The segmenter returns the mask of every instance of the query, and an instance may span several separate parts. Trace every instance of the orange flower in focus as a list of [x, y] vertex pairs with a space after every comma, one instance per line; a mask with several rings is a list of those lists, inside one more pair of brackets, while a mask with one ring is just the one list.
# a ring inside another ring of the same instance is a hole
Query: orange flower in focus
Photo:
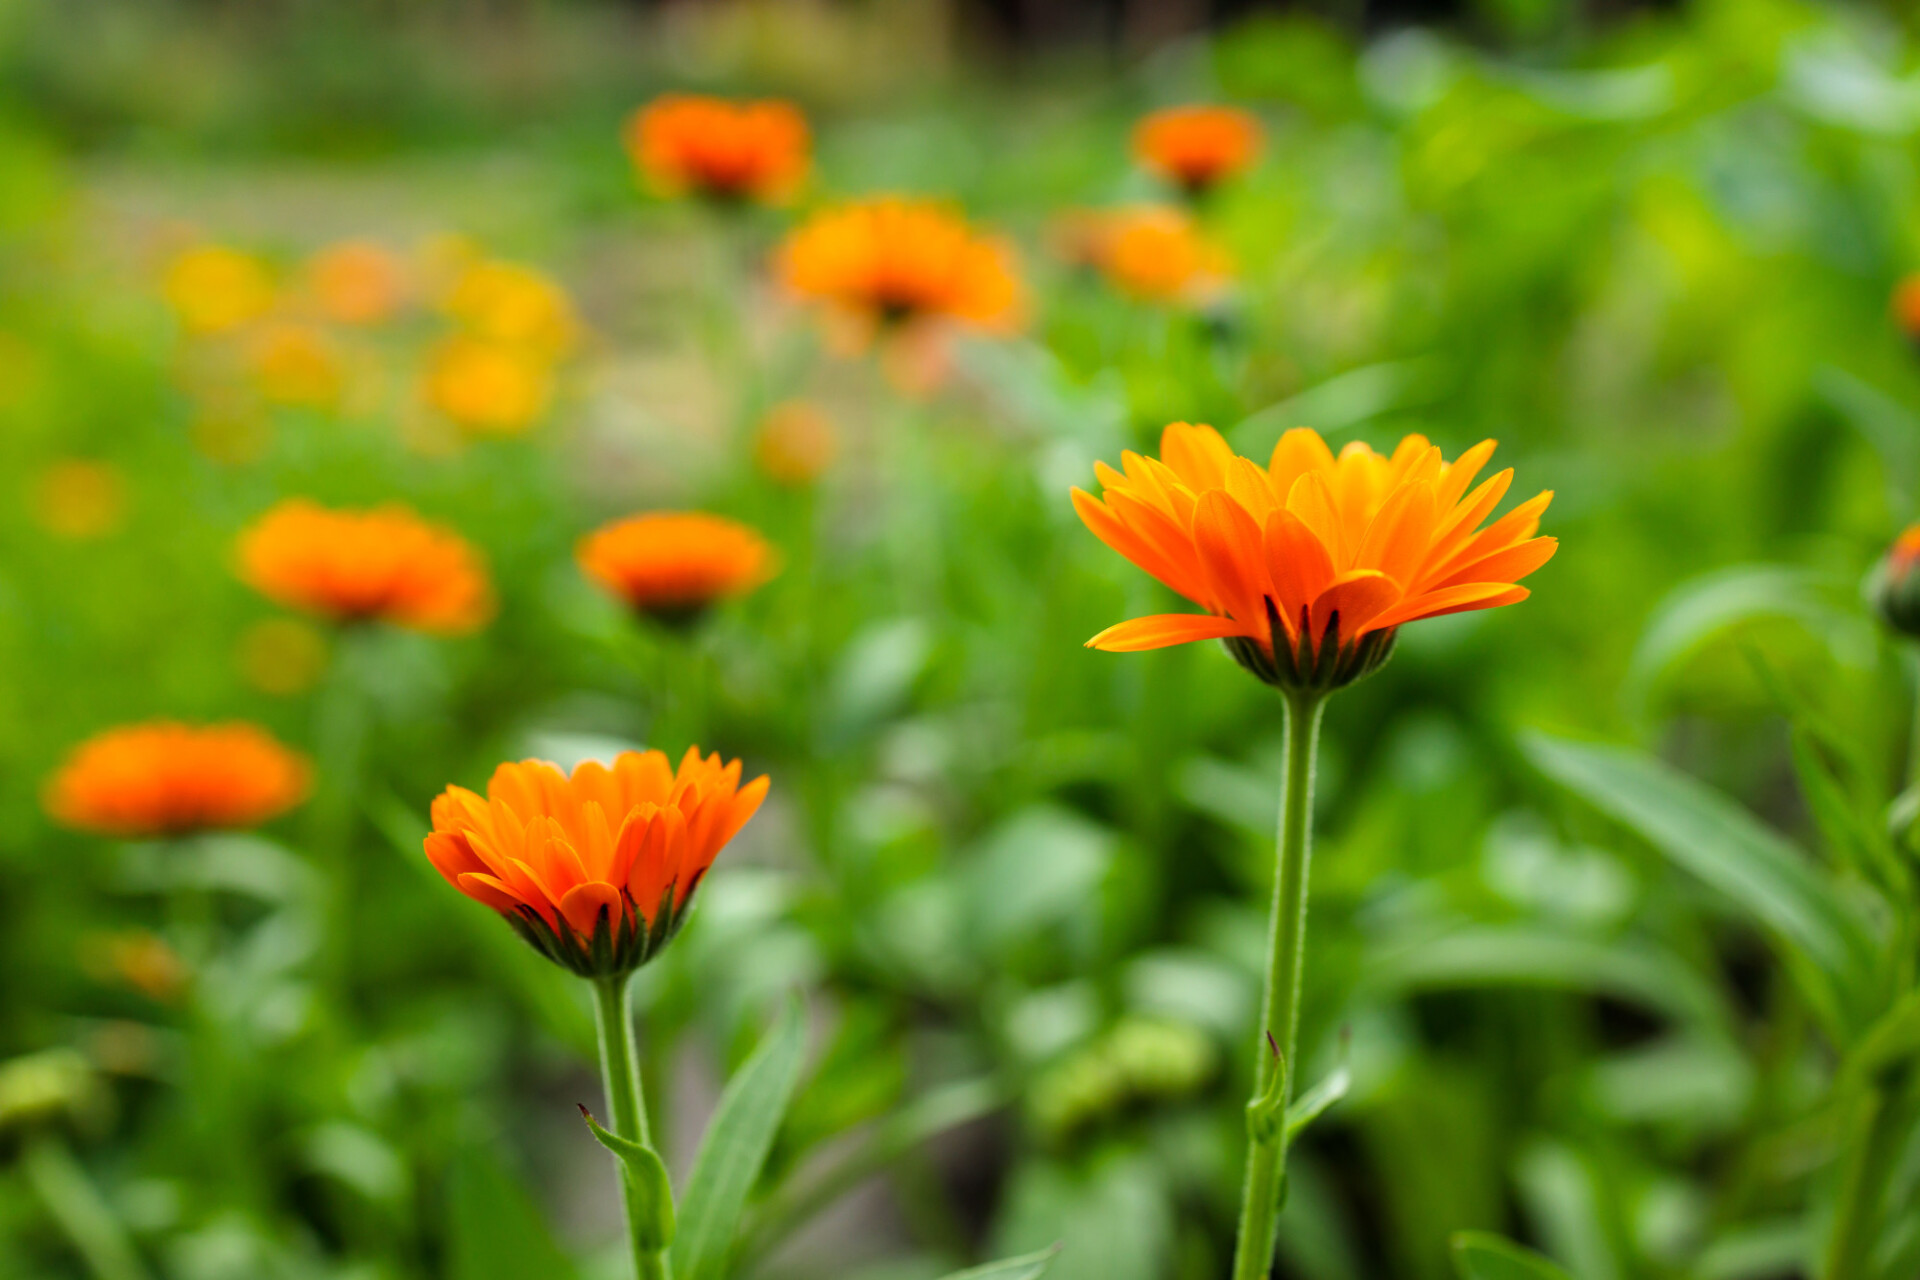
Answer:
[[544, 760], [500, 764], [489, 782], [486, 797], [453, 785], [432, 802], [433, 831], [424, 839], [425, 854], [458, 891], [499, 912], [536, 951], [586, 977], [628, 973], [656, 954], [678, 931], [695, 890], [715, 857], [757, 811], [769, 788], [765, 775], [741, 787], [742, 765], [689, 748], [676, 772], [661, 751], [622, 752], [609, 768], [589, 760], [567, 774]]
[[656, 188], [670, 195], [688, 191], [723, 200], [749, 199], [772, 203], [790, 195], [804, 178], [809, 164], [809, 133], [805, 119], [793, 105], [780, 101], [733, 102], [709, 96], [667, 94], [635, 111], [626, 124], [623, 140], [633, 161]]
[[1199, 105], [1170, 108], [1152, 113], [1140, 121], [1133, 136], [1134, 153], [1143, 166], [1183, 188], [1190, 195], [1202, 194], [1223, 179], [1245, 170], [1258, 154], [1261, 138], [1259, 122], [1249, 113], [1235, 108]]
[[822, 303], [857, 322], [864, 331], [927, 319], [946, 319], [991, 332], [1010, 332], [1021, 321], [1022, 293], [1010, 250], [997, 240], [976, 234], [961, 217], [935, 202], [883, 197], [816, 214], [788, 236], [778, 255], [777, 272], [789, 288], [802, 297]]
[[582, 571], [591, 579], [637, 611], [669, 624], [690, 623], [718, 599], [745, 594], [765, 582], [774, 572], [773, 550], [753, 528], [725, 518], [702, 513], [652, 512], [610, 523], [580, 540], [575, 554]]
[[277, 603], [319, 614], [336, 622], [381, 621], [409, 629], [446, 634], [472, 631], [491, 617], [494, 605], [490, 582], [476, 550], [458, 534], [397, 505], [366, 511], [329, 510], [302, 498], [280, 502], [242, 533], [238, 548], [242, 578]]
[[811, 403], [796, 400], [779, 403], [768, 412], [755, 437], [754, 458], [761, 471], [780, 485], [798, 487], [812, 484], [831, 463], [838, 452], [839, 442], [832, 420], [819, 408]]
[[535, 351], [522, 347], [457, 335], [443, 342], [431, 355], [424, 379], [424, 396], [430, 405], [455, 423], [476, 434], [503, 436], [518, 434], [530, 428], [544, 415], [552, 396], [552, 370], [548, 359]]
[[208, 830], [255, 827], [295, 806], [306, 796], [311, 776], [307, 761], [255, 726], [240, 723], [198, 727], [170, 721], [116, 727], [82, 743], [48, 783], [45, 800], [48, 812], [61, 823], [80, 830], [121, 837], [180, 836]]
[[204, 335], [228, 332], [263, 316], [273, 302], [273, 282], [265, 266], [256, 258], [232, 249], [216, 246], [202, 246], [182, 252], [168, 264], [163, 283], [163, 294], [188, 332]]
[[499, 261], [480, 261], [464, 267], [442, 303], [448, 314], [475, 337], [508, 346], [517, 346], [552, 358], [566, 352], [577, 340], [579, 325], [572, 303], [565, 291], [547, 275], [519, 264]]
[[1135, 651], [1212, 638], [1222, 639], [1238, 661], [1266, 681], [1290, 689], [1330, 689], [1366, 675], [1389, 656], [1396, 627], [1419, 619], [1516, 603], [1530, 593], [1516, 584], [1555, 554], [1557, 539], [1534, 536], [1552, 494], [1546, 491], [1481, 528], [1512, 482], [1510, 469], [1467, 491], [1493, 451], [1494, 441], [1481, 442], [1450, 465], [1424, 437], [1409, 434], [1389, 457], [1353, 441], [1335, 458], [1317, 432], [1302, 428], [1285, 433], [1266, 467], [1236, 454], [1212, 427], [1174, 423], [1163, 432], [1160, 460], [1124, 453], [1122, 473], [1096, 463], [1103, 496], [1073, 489], [1074, 508], [1099, 539], [1208, 613], [1157, 615], [1123, 622], [1096, 635], [1088, 646], [1113, 651]]
[[41, 472], [34, 486], [32, 510], [39, 524], [50, 533], [65, 539], [86, 540], [108, 536], [120, 527], [125, 513], [125, 486], [120, 471], [109, 463], [80, 459], [68, 459], [52, 463]]
[[278, 323], [265, 327], [252, 342], [248, 359], [263, 398], [272, 403], [320, 408], [330, 407], [339, 400], [344, 379], [343, 359], [337, 347], [323, 332], [311, 326], [292, 323]]
[[333, 322], [349, 325], [375, 325], [392, 317], [403, 303], [407, 289], [404, 268], [397, 257], [377, 244], [365, 241], [346, 241], [327, 247], [315, 255], [307, 265], [308, 285], [323, 314]]

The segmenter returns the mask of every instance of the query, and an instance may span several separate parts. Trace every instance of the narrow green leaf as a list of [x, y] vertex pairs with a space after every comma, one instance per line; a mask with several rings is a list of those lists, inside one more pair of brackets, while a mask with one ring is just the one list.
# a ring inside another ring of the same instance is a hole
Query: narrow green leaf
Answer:
[[1293, 1101], [1286, 1113], [1286, 1133], [1289, 1144], [1302, 1131], [1323, 1113], [1347, 1094], [1351, 1086], [1351, 1071], [1342, 1064], [1321, 1080], [1310, 1090]]
[[1515, 1244], [1495, 1234], [1469, 1231], [1456, 1233], [1451, 1240], [1451, 1249], [1456, 1272], [1461, 1280], [1573, 1280], [1566, 1271], [1543, 1255]]
[[616, 1134], [602, 1127], [583, 1104], [579, 1109], [593, 1136], [622, 1162], [623, 1173], [642, 1210], [636, 1217], [640, 1245], [656, 1252], [670, 1245], [675, 1233], [675, 1210], [670, 1180], [663, 1163], [651, 1148]]
[[686, 1185], [671, 1253], [674, 1271], [679, 1280], [722, 1280], [747, 1200], [761, 1172], [799, 1078], [805, 1046], [805, 1023], [799, 999], [788, 1000], [773, 1028], [726, 1087]]
[[1874, 943], [1865, 926], [1837, 890], [1799, 850], [1728, 799], [1656, 759], [1627, 749], [1581, 744], [1533, 734], [1524, 745], [1539, 768], [1645, 838], [1672, 861], [1717, 890], [1766, 927], [1785, 945], [1788, 959], [1812, 986], [1807, 995], [1832, 1018], [1853, 1026], [1870, 997], [1876, 963]]
[[1034, 1280], [1043, 1274], [1062, 1246], [1056, 1243], [1047, 1249], [990, 1263], [948, 1275], [944, 1280]]
[[486, 1148], [475, 1146], [456, 1153], [449, 1178], [446, 1229], [448, 1252], [445, 1274], [452, 1280], [524, 1280], [531, 1276], [571, 1280], [579, 1273], [552, 1236], [532, 1195]]
[[1864, 1083], [1920, 1054], [1920, 991], [1911, 991], [1900, 999], [1866, 1031], [1845, 1063], [1845, 1072], [1850, 1079]]

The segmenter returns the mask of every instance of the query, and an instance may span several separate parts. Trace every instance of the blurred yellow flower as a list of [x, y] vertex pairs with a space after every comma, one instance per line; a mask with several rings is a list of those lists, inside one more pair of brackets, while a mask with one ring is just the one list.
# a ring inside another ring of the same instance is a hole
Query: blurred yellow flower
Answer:
[[406, 268], [397, 256], [376, 243], [354, 240], [339, 242], [320, 251], [307, 263], [307, 285], [324, 316], [335, 323], [351, 325], [374, 325], [393, 317], [407, 298]]
[[480, 261], [462, 270], [442, 304], [449, 315], [472, 336], [500, 344], [518, 346], [551, 357], [566, 353], [578, 339], [579, 324], [570, 297], [552, 278], [527, 266], [502, 261]]
[[551, 399], [553, 379], [550, 361], [538, 351], [506, 343], [456, 335], [442, 342], [430, 355], [424, 381], [424, 397], [433, 408], [468, 431], [485, 435], [514, 435], [529, 429], [545, 412]]
[[55, 536], [76, 540], [98, 539], [116, 531], [124, 520], [126, 502], [125, 483], [119, 470], [109, 463], [82, 459], [66, 459], [49, 464], [36, 478], [31, 509], [41, 527]]
[[304, 692], [316, 685], [327, 667], [329, 656], [326, 638], [317, 628], [303, 621], [289, 618], [268, 618], [254, 623], [243, 632], [238, 643], [237, 664], [243, 679], [251, 686], [268, 694], [286, 696]]
[[775, 405], [764, 418], [754, 439], [754, 458], [761, 471], [777, 483], [792, 487], [810, 485], [831, 464], [839, 449], [838, 434], [831, 419], [818, 406], [806, 401], [792, 400]]
[[345, 374], [343, 357], [337, 345], [322, 330], [310, 325], [285, 321], [272, 323], [254, 336], [248, 351], [248, 362], [262, 397], [270, 403], [318, 408], [332, 407], [340, 400]]
[[175, 257], [167, 267], [163, 284], [164, 295], [184, 327], [191, 333], [205, 335], [232, 331], [263, 316], [274, 302], [274, 285], [270, 274], [259, 258], [228, 248], [209, 245], [189, 249]]

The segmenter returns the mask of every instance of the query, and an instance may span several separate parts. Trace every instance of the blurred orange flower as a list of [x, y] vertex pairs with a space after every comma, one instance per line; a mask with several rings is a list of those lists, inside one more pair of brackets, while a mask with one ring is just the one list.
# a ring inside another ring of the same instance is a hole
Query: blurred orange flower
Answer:
[[39, 475], [34, 485], [32, 511], [42, 528], [59, 537], [76, 540], [94, 539], [109, 535], [120, 527], [125, 514], [125, 484], [119, 469], [105, 462], [82, 459], [66, 459], [49, 464]]
[[774, 572], [774, 552], [753, 528], [719, 516], [702, 513], [651, 512], [616, 521], [580, 539], [575, 557], [586, 576], [639, 612], [668, 623], [690, 622], [718, 599], [745, 594], [765, 582]]
[[314, 326], [290, 322], [280, 322], [264, 327], [252, 340], [248, 355], [250, 366], [262, 396], [271, 403], [319, 408], [332, 407], [340, 399], [344, 378], [343, 358], [337, 346], [326, 334]]
[[504, 345], [516, 346], [551, 357], [565, 353], [577, 341], [579, 325], [570, 297], [552, 278], [527, 266], [501, 261], [478, 261], [467, 266], [459, 274], [442, 303], [447, 313], [473, 336]]
[[1158, 206], [1144, 206], [1104, 212], [1082, 211], [1058, 229], [1062, 249], [1072, 260], [1098, 268], [1115, 288], [1133, 298], [1155, 302], [1207, 302], [1223, 288], [1231, 267], [1225, 251], [1203, 234], [1193, 218], [1183, 210]]
[[424, 395], [430, 406], [460, 426], [477, 434], [502, 436], [519, 434], [533, 426], [545, 413], [551, 399], [553, 378], [550, 360], [535, 349], [458, 335], [443, 341], [430, 356], [424, 378]]
[[1285, 433], [1266, 468], [1239, 455], [1211, 427], [1174, 423], [1163, 431], [1160, 460], [1123, 454], [1124, 473], [1096, 463], [1104, 497], [1073, 489], [1074, 507], [1096, 537], [1208, 613], [1156, 615], [1120, 623], [1093, 637], [1088, 646], [1113, 651], [1153, 649], [1200, 639], [1223, 639], [1237, 660], [1266, 681], [1289, 688], [1332, 688], [1364, 675], [1387, 658], [1397, 626], [1425, 618], [1516, 603], [1530, 593], [1515, 583], [1552, 558], [1558, 540], [1534, 535], [1552, 494], [1546, 491], [1480, 529], [1511, 483], [1510, 468], [1467, 492], [1495, 446], [1486, 440], [1449, 465], [1424, 437], [1409, 434], [1390, 457], [1352, 441], [1335, 457], [1317, 432], [1302, 428]]
[[925, 319], [948, 319], [987, 331], [1006, 332], [1019, 327], [1024, 299], [1011, 252], [1001, 241], [976, 234], [961, 216], [937, 202], [883, 196], [816, 214], [790, 234], [778, 253], [778, 274], [793, 292], [856, 319], [866, 332]]
[[1143, 118], [1136, 127], [1133, 141], [1135, 154], [1142, 165], [1196, 196], [1219, 182], [1244, 170], [1255, 160], [1262, 139], [1258, 119], [1245, 111], [1228, 107], [1197, 105], [1162, 109]]
[[750, 199], [771, 203], [791, 195], [805, 176], [809, 163], [809, 134], [805, 118], [792, 104], [782, 101], [735, 102], [708, 96], [667, 94], [637, 110], [628, 119], [623, 138], [633, 162], [657, 189], [671, 195], [689, 191], [718, 199]]
[[163, 283], [164, 295], [184, 327], [193, 334], [225, 333], [262, 317], [272, 305], [275, 290], [268, 270], [258, 258], [229, 248], [207, 245], [183, 251], [168, 264]]
[[306, 761], [254, 725], [239, 723], [201, 727], [164, 721], [113, 728], [80, 744], [47, 784], [45, 808], [59, 822], [77, 829], [121, 837], [179, 836], [212, 829], [250, 828], [296, 806], [307, 794], [311, 773]]
[[406, 270], [397, 256], [381, 246], [370, 241], [349, 240], [326, 247], [309, 260], [306, 270], [308, 286], [323, 315], [337, 323], [349, 325], [375, 325], [391, 318], [400, 308], [407, 294]]
[[818, 406], [805, 401], [793, 400], [774, 405], [763, 419], [754, 441], [754, 458], [762, 472], [779, 484], [796, 487], [812, 484], [831, 463], [838, 452], [839, 442], [833, 422]]
[[622, 752], [610, 767], [582, 762], [569, 776], [550, 763], [534, 760], [499, 765], [484, 796], [452, 785], [432, 805], [433, 831], [424, 840], [425, 855], [448, 882], [465, 895], [499, 912], [536, 951], [586, 977], [630, 972], [658, 952], [677, 932], [696, 887], [717, 855], [759, 809], [770, 783], [764, 776], [741, 787], [742, 765], [689, 747], [676, 772], [660, 750]]
[[468, 632], [486, 623], [495, 607], [490, 582], [476, 549], [454, 531], [425, 520], [402, 506], [389, 506], [367, 511], [330, 510], [305, 499], [286, 499], [243, 531], [238, 546], [242, 579], [274, 601], [322, 615], [336, 622], [380, 621], [415, 630], [446, 634]]

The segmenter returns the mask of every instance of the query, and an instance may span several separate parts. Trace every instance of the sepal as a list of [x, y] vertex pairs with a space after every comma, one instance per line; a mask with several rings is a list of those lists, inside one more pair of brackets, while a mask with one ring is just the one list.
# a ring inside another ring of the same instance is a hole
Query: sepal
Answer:
[[1229, 636], [1221, 642], [1236, 662], [1265, 683], [1290, 692], [1329, 692], [1352, 683], [1380, 668], [1392, 655], [1398, 628], [1370, 631], [1349, 642], [1341, 640], [1338, 610], [1331, 615], [1317, 640], [1309, 629], [1309, 612], [1303, 608], [1294, 633], [1288, 630], [1271, 596], [1266, 599], [1269, 629], [1267, 641], [1245, 636]]
[[541, 955], [583, 977], [594, 978], [631, 973], [653, 958], [674, 939], [687, 916], [698, 881], [697, 877], [681, 898], [676, 885], [668, 885], [649, 924], [623, 889], [622, 910], [617, 924], [608, 908], [602, 906], [591, 932], [583, 934], [558, 913], [553, 924], [524, 904], [500, 913], [517, 934]]
[[652, 1149], [640, 1143], [613, 1133], [600, 1125], [584, 1105], [576, 1105], [594, 1137], [622, 1162], [623, 1175], [641, 1210], [633, 1219], [637, 1245], [652, 1252], [660, 1252], [672, 1244], [676, 1222], [672, 1188], [664, 1164]]

